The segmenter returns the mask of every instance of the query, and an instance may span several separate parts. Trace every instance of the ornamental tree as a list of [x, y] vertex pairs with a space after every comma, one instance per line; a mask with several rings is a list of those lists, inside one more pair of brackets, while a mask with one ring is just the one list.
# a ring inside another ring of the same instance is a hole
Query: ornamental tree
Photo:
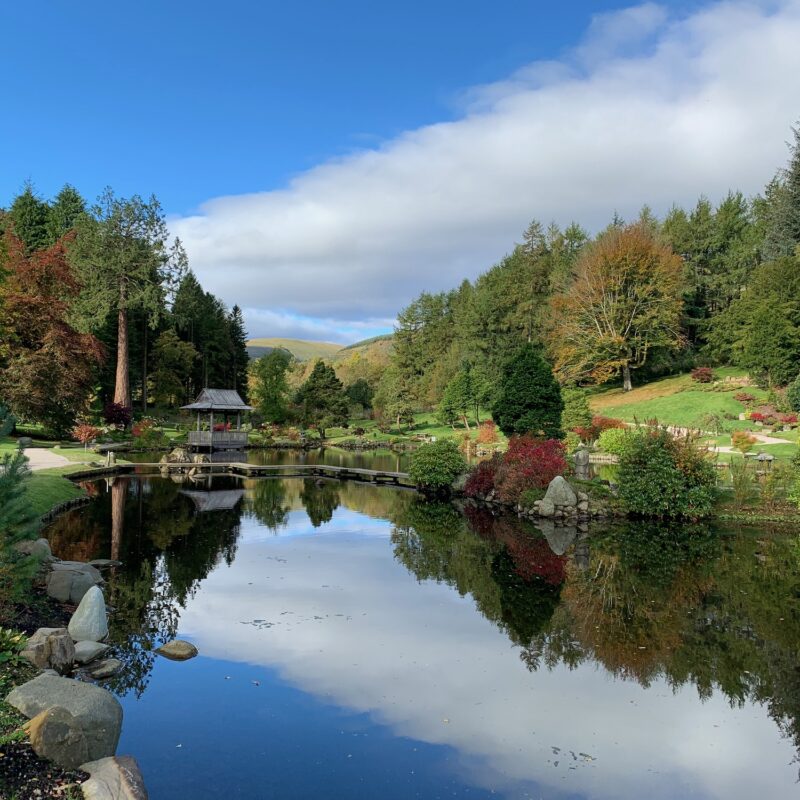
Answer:
[[505, 365], [492, 415], [495, 421], [506, 436], [530, 434], [547, 438], [562, 438], [561, 415], [564, 407], [559, 386], [548, 363], [543, 356], [541, 348], [528, 343]]
[[300, 407], [302, 419], [306, 426], [316, 428], [323, 439], [327, 427], [346, 424], [348, 420], [349, 405], [341, 381], [337, 378], [333, 367], [318, 359], [308, 378], [298, 391], [296, 401]]
[[562, 381], [591, 380], [600, 384], [621, 373], [625, 392], [631, 389], [631, 371], [644, 365], [653, 348], [673, 349], [682, 345], [681, 318], [683, 303], [683, 261], [671, 249], [659, 243], [651, 229], [642, 223], [623, 227], [611, 227], [583, 252], [576, 265], [576, 277], [566, 292], [553, 298], [550, 307], [548, 342], [555, 359], [555, 369]]

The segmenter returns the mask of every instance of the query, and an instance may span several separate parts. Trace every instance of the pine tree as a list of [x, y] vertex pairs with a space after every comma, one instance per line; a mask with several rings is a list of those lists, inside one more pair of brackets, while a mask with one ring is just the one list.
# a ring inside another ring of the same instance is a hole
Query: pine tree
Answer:
[[28, 253], [46, 247], [50, 242], [47, 228], [49, 217], [49, 205], [35, 194], [32, 185], [28, 183], [21, 194], [16, 197], [12, 203], [8, 215], [11, 221], [15, 235], [22, 241]]
[[291, 361], [291, 356], [287, 351], [276, 348], [254, 362], [251, 370], [253, 385], [253, 399], [259, 413], [267, 423], [282, 423], [286, 421], [288, 412], [287, 406], [288, 384], [286, 375]]
[[228, 318], [232, 350], [232, 361], [231, 370], [233, 381], [233, 388], [237, 390], [244, 401], [247, 402], [248, 388], [248, 372], [249, 356], [247, 348], [247, 336], [242, 311], [238, 305], [234, 305]]
[[48, 244], [52, 244], [74, 228], [79, 218], [86, 210], [86, 205], [83, 198], [74, 187], [67, 183], [56, 196], [49, 209], [46, 227]]
[[561, 415], [564, 407], [559, 386], [548, 363], [543, 356], [541, 348], [528, 343], [505, 365], [500, 383], [499, 394], [492, 413], [493, 419], [507, 436], [529, 434], [551, 438], [562, 438]]
[[766, 188], [767, 211], [767, 221], [763, 254], [766, 261], [788, 256], [793, 256], [797, 247], [800, 243], [800, 128], [793, 128], [794, 141], [790, 146], [790, 158], [788, 166], [780, 171], [774, 180]]
[[341, 381], [337, 378], [333, 367], [318, 359], [308, 378], [298, 391], [296, 400], [301, 409], [302, 418], [305, 426], [316, 428], [324, 440], [327, 427], [345, 425], [348, 420], [348, 402]]

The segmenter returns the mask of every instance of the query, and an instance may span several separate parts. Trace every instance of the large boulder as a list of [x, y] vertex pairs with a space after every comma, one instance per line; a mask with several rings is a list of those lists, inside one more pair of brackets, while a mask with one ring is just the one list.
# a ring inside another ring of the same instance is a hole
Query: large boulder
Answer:
[[122, 721], [122, 708], [116, 698], [106, 690], [92, 684], [47, 674], [43, 674], [15, 689], [7, 696], [7, 702], [30, 719], [47, 710], [57, 706], [69, 712], [85, 735], [88, 751], [88, 758], [92, 760], [110, 756], [115, 753], [120, 734]]
[[98, 642], [104, 639], [108, 634], [105, 602], [102, 591], [96, 586], [92, 586], [86, 593], [72, 617], [68, 626], [69, 633], [75, 641], [93, 641]]
[[24, 555], [29, 555], [41, 561], [52, 557], [51, 549], [48, 541], [44, 538], [40, 538], [35, 540], [27, 540], [19, 542], [14, 545], [14, 549], [18, 552]]
[[80, 641], [75, 644], [74, 649], [74, 658], [76, 663], [83, 664], [88, 664], [101, 656], [105, 651], [109, 649], [109, 645], [104, 644], [92, 641]]
[[81, 724], [66, 708], [55, 706], [41, 712], [31, 719], [25, 726], [33, 751], [41, 758], [45, 758], [67, 769], [76, 769], [89, 758], [89, 748], [86, 736]]
[[64, 561], [59, 561], [51, 564], [51, 571], [47, 578], [46, 587], [47, 594], [60, 602], [80, 603], [87, 591], [93, 586], [103, 585], [104, 582], [100, 573], [94, 566], [78, 562]]
[[575, 507], [578, 501], [576, 493], [563, 476], [557, 476], [550, 482], [543, 501], [545, 503], [550, 503], [555, 507]]
[[155, 652], [171, 660], [184, 661], [192, 658], [198, 655], [198, 651], [196, 647], [189, 642], [181, 640], [173, 640], [157, 648]]
[[90, 775], [90, 779], [81, 784], [84, 800], [147, 800], [148, 796], [141, 773], [135, 759], [129, 756], [110, 757], [83, 764], [79, 768]]
[[90, 668], [90, 673], [93, 679], [104, 679], [109, 678], [117, 674], [123, 667], [123, 663], [117, 659], [111, 658], [102, 661]]
[[60, 673], [64, 673], [70, 669], [75, 659], [75, 650], [72, 639], [66, 628], [40, 628], [29, 638], [21, 655], [37, 667], [41, 669], [52, 669]]

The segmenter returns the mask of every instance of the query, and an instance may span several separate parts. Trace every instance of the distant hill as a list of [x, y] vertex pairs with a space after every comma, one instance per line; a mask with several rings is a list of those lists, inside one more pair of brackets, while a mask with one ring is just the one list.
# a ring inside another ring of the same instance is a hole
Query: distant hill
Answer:
[[250, 358], [255, 359], [267, 354], [276, 349], [282, 349], [288, 351], [299, 361], [306, 361], [321, 358], [332, 360], [338, 352], [342, 349], [342, 345], [333, 343], [281, 338], [256, 338], [247, 341], [247, 347]]
[[390, 342], [394, 335], [390, 333], [377, 336], [367, 339], [342, 347], [337, 357], [342, 357], [346, 351], [351, 351], [357, 349], [362, 349], [368, 346], [381, 342]]

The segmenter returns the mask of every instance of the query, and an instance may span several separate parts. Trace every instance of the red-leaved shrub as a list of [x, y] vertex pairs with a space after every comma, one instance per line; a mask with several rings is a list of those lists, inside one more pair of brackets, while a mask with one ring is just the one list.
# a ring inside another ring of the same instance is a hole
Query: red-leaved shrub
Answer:
[[560, 441], [553, 439], [544, 440], [526, 436], [521, 436], [510, 439], [508, 450], [504, 455], [495, 475], [495, 490], [502, 501], [515, 504], [524, 490], [537, 488], [542, 489], [547, 487], [554, 477], [565, 474], [567, 468], [564, 446]]
[[501, 458], [499, 454], [495, 454], [492, 458], [478, 463], [472, 470], [467, 479], [464, 490], [465, 494], [469, 497], [485, 497], [494, 487], [495, 476], [498, 468], [501, 462]]
[[697, 367], [691, 371], [691, 377], [693, 381], [701, 383], [711, 383], [714, 379], [714, 375], [713, 370], [709, 367]]
[[575, 427], [574, 431], [584, 443], [591, 443], [597, 440], [597, 439], [603, 431], [613, 428], [625, 428], [625, 423], [621, 420], [600, 415], [594, 415], [590, 426]]
[[755, 402], [756, 399], [755, 396], [750, 393], [742, 391], [735, 394], [733, 396], [735, 400], [745, 405], [749, 405]]

